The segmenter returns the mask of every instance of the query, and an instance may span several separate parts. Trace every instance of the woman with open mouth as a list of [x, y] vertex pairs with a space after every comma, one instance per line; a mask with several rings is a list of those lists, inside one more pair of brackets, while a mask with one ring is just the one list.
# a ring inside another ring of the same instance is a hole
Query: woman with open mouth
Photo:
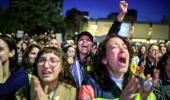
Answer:
[[65, 78], [68, 74], [68, 69], [65, 65], [65, 59], [62, 51], [60, 48], [50, 47], [46, 47], [44, 48], [39, 52], [35, 61], [34, 65], [34, 69], [32, 79], [30, 83], [30, 90], [27, 92], [30, 92], [29, 96], [27, 96], [31, 98], [29, 100], [68, 100], [76, 100], [77, 96], [77, 89], [74, 87], [72, 85], [70, 81], [71, 80], [66, 80]]
[[[108, 37], [102, 42], [100, 44], [96, 53], [96, 63], [94, 67], [94, 73], [92, 74], [87, 76], [83, 82], [81, 88], [80, 86], [79, 95], [79, 99], [83, 100], [99, 98], [112, 99], [120, 98], [122, 100], [130, 100], [133, 98], [138, 97], [142, 99], [140, 100], [153, 100], [155, 96], [152, 92], [158, 80], [158, 77], [159, 71], [155, 70], [154, 71], [153, 79], [149, 79], [151, 78], [148, 74], [146, 77], [147, 82], [146, 80], [143, 84], [138, 83], [138, 78], [134, 77], [131, 71], [129, 66], [132, 58], [133, 51], [131, 46], [128, 40], [120, 36], [116, 35], [111, 35], [113, 36]], [[140, 91], [135, 96], [133, 95], [136, 94], [136, 91]]]

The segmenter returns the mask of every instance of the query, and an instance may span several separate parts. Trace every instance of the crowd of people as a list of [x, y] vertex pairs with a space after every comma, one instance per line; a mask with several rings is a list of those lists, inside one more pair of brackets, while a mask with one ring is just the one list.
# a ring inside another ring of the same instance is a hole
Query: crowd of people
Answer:
[[120, 0], [119, 6], [120, 10], [105, 39], [98, 44], [94, 50], [93, 37], [90, 32], [84, 31], [78, 34], [76, 41], [64, 45], [59, 41], [58, 41], [54, 35], [43, 35], [35, 37], [31, 37], [17, 38], [10, 34], [6, 34], [0, 35], [0, 100], [119, 100], [166, 100], [170, 100], [170, 54], [169, 45], [164, 43], [154, 44], [147, 44], [135, 45], [126, 37], [119, 36], [118, 32], [119, 32], [122, 21], [127, 11], [128, 5], [126, 1]]

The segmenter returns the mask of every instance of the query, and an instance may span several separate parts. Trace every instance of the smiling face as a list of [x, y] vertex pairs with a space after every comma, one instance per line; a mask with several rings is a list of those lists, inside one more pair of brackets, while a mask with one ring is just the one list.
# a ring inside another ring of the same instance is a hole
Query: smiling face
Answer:
[[61, 60], [56, 54], [52, 53], [43, 53], [39, 58], [37, 63], [37, 67], [38, 75], [42, 81], [48, 83], [53, 82], [58, 80], [59, 73], [61, 72], [62, 68]]
[[123, 73], [127, 72], [128, 69], [130, 56], [128, 50], [127, 46], [122, 39], [121, 39], [117, 37], [114, 37], [110, 39], [106, 44], [106, 51], [105, 56], [102, 61], [103, 63], [104, 64], [105, 64], [108, 71], [111, 76], [120, 75], [125, 74]]
[[92, 42], [88, 36], [84, 35], [83, 37], [82, 35], [78, 41], [78, 48], [80, 55], [82, 54], [83, 55], [87, 55], [89, 52], [90, 54], [90, 52], [92, 49]]
[[162, 55], [166, 53], [166, 47], [165, 46], [161, 46], [160, 49], [160, 51]]
[[39, 51], [39, 48], [35, 47], [34, 48], [33, 47], [31, 51], [28, 55], [28, 61], [31, 65], [32, 64], [34, 63], [36, 58]]

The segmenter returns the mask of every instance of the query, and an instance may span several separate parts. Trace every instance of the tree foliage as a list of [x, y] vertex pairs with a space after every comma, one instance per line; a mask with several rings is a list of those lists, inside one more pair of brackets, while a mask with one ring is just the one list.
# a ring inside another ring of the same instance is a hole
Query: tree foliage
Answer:
[[168, 17], [164, 16], [163, 15], [163, 19], [162, 17], [161, 23], [166, 24], [170, 24], [170, 19]]
[[5, 32], [15, 32], [18, 30], [24, 30], [25, 32], [32, 33], [40, 33], [53, 30], [56, 32], [59, 32], [64, 33], [66, 27], [65, 23], [63, 19], [60, 15], [56, 13], [56, 2], [53, 1], [55, 0], [16, 0], [8, 7], [10, 8], [6, 9], [0, 17], [0, 31]]
[[88, 18], [87, 20], [84, 16], [88, 16], [88, 12], [84, 12], [80, 11], [75, 8], [73, 8], [69, 10], [66, 12], [65, 20], [67, 27], [67, 37], [70, 38], [74, 37], [75, 36], [75, 32], [80, 32], [87, 23], [88, 22]]

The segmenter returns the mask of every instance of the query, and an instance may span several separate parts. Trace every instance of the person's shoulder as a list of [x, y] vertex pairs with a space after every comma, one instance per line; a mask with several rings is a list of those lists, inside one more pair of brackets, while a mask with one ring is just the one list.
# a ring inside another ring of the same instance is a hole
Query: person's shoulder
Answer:
[[76, 87], [70, 84], [63, 82], [58, 85], [61, 87], [67, 89], [71, 89], [76, 90]]
[[85, 78], [82, 83], [82, 85], [89, 85], [96, 86], [97, 84], [96, 80], [95, 79], [92, 75], [88, 74], [85, 76]]
[[[67, 83], [62, 82], [58, 84], [58, 88], [56, 88], [56, 90], [54, 94], [53, 98], [59, 98], [59, 97], [63, 99], [64, 100], [76, 100], [77, 96], [77, 89], [73, 86]], [[54, 99], [57, 100], [59, 99]]]
[[29, 81], [28, 76], [28, 74], [21, 68], [12, 73], [10, 75], [6, 82], [10, 82], [14, 81], [17, 82], [21, 82], [22, 84], [26, 83], [26, 85]]
[[23, 68], [20, 68], [12, 72], [10, 76], [18, 76], [23, 75], [27, 75], [27, 74], [24, 70]]

